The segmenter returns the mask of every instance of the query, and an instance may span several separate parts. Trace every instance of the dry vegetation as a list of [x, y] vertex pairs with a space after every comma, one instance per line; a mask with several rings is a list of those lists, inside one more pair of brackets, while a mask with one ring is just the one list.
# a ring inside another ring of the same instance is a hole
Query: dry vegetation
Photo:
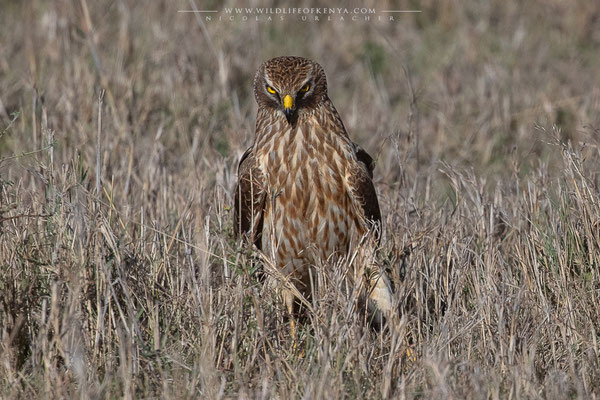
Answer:
[[[332, 22], [207, 22], [202, 26], [195, 15], [176, 13], [192, 6], [186, 1], [0, 1], [0, 398], [148, 398], [216, 398], [236, 396], [254, 398], [600, 398], [600, 139], [600, 2], [531, 1], [377, 3], [370, 7], [422, 9], [422, 14], [398, 16], [396, 23]], [[328, 75], [331, 96], [354, 139], [377, 158], [376, 186], [380, 195], [386, 230], [380, 257], [392, 271], [402, 321], [396, 329], [375, 333], [347, 303], [338, 268], [319, 269], [320, 288], [312, 301], [314, 310], [300, 326], [300, 343], [294, 349], [278, 292], [255, 277], [252, 255], [233, 241], [230, 205], [239, 155], [252, 142], [255, 107], [251, 87], [254, 71], [263, 60], [281, 54], [305, 55], [322, 63]], [[222, 8], [216, 2], [197, 5], [203, 9]]]

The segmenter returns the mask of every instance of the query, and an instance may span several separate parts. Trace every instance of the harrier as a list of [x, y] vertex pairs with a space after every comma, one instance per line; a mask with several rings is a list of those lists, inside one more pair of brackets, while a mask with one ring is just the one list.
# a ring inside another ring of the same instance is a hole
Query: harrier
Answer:
[[[258, 106], [254, 144], [242, 155], [238, 170], [238, 181], [235, 194], [234, 221], [236, 234], [244, 236], [259, 248], [275, 267], [291, 280], [302, 295], [311, 295], [310, 271], [320, 261], [330, 261], [351, 257], [353, 251], [361, 246], [376, 247], [381, 233], [381, 215], [377, 197], [372, 180], [374, 162], [367, 152], [350, 140], [340, 117], [328, 96], [326, 78], [323, 68], [317, 63], [306, 58], [286, 56], [269, 60], [260, 66], [254, 78], [254, 93]], [[350, 276], [353, 282], [364, 285], [363, 292], [368, 294], [370, 309], [388, 314], [392, 309], [391, 293], [388, 279], [371, 258], [360, 262], [370, 264], [354, 270], [361, 271], [362, 277]], [[288, 312], [292, 312], [295, 298], [292, 290], [283, 290], [283, 296]]]

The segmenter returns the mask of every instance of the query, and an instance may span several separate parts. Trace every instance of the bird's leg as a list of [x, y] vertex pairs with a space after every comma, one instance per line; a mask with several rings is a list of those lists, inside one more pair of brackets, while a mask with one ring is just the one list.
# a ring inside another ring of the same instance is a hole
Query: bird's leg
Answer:
[[290, 323], [290, 332], [293, 342], [293, 348], [295, 349], [297, 346], [297, 341], [296, 322], [294, 316], [294, 300], [295, 302], [294, 294], [288, 290], [283, 290], [283, 298], [286, 306]]

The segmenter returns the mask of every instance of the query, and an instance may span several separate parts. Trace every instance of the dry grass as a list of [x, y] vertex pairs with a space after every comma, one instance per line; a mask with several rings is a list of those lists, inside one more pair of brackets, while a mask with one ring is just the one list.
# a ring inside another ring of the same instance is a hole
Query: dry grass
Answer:
[[[0, 398], [228, 397], [273, 398], [598, 398], [600, 394], [600, 186], [600, 91], [597, 72], [600, 68], [600, 6], [594, 2], [469, 2], [461, 5], [423, 0], [410, 5], [374, 4], [376, 8], [421, 8], [422, 14], [401, 16], [397, 23], [327, 22], [210, 22], [202, 29], [195, 16], [175, 12], [191, 6], [187, 1], [33, 1], [0, 3]], [[385, 218], [385, 239], [380, 256], [393, 273], [402, 321], [394, 331], [373, 332], [350, 306], [338, 268], [321, 269], [316, 278], [322, 283], [312, 302], [314, 310], [300, 327], [301, 343], [294, 349], [278, 293], [255, 278], [253, 256], [233, 242], [230, 208], [238, 157], [252, 140], [255, 106], [250, 87], [254, 71], [263, 60], [281, 54], [300, 54], [322, 62], [328, 74], [330, 93], [353, 138], [377, 158], [376, 182]], [[405, 357], [409, 343], [414, 357]]]

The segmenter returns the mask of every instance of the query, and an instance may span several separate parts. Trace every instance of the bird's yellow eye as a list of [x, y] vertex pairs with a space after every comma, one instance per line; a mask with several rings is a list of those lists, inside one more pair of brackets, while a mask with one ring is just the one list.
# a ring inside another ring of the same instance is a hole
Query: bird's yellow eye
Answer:
[[302, 87], [301, 91], [304, 92], [308, 92], [310, 88], [310, 86], [311, 85], [307, 84], [306, 85]]
[[275, 88], [274, 90], [271, 86], [266, 86], [267, 91], [272, 94], [276, 94]]

